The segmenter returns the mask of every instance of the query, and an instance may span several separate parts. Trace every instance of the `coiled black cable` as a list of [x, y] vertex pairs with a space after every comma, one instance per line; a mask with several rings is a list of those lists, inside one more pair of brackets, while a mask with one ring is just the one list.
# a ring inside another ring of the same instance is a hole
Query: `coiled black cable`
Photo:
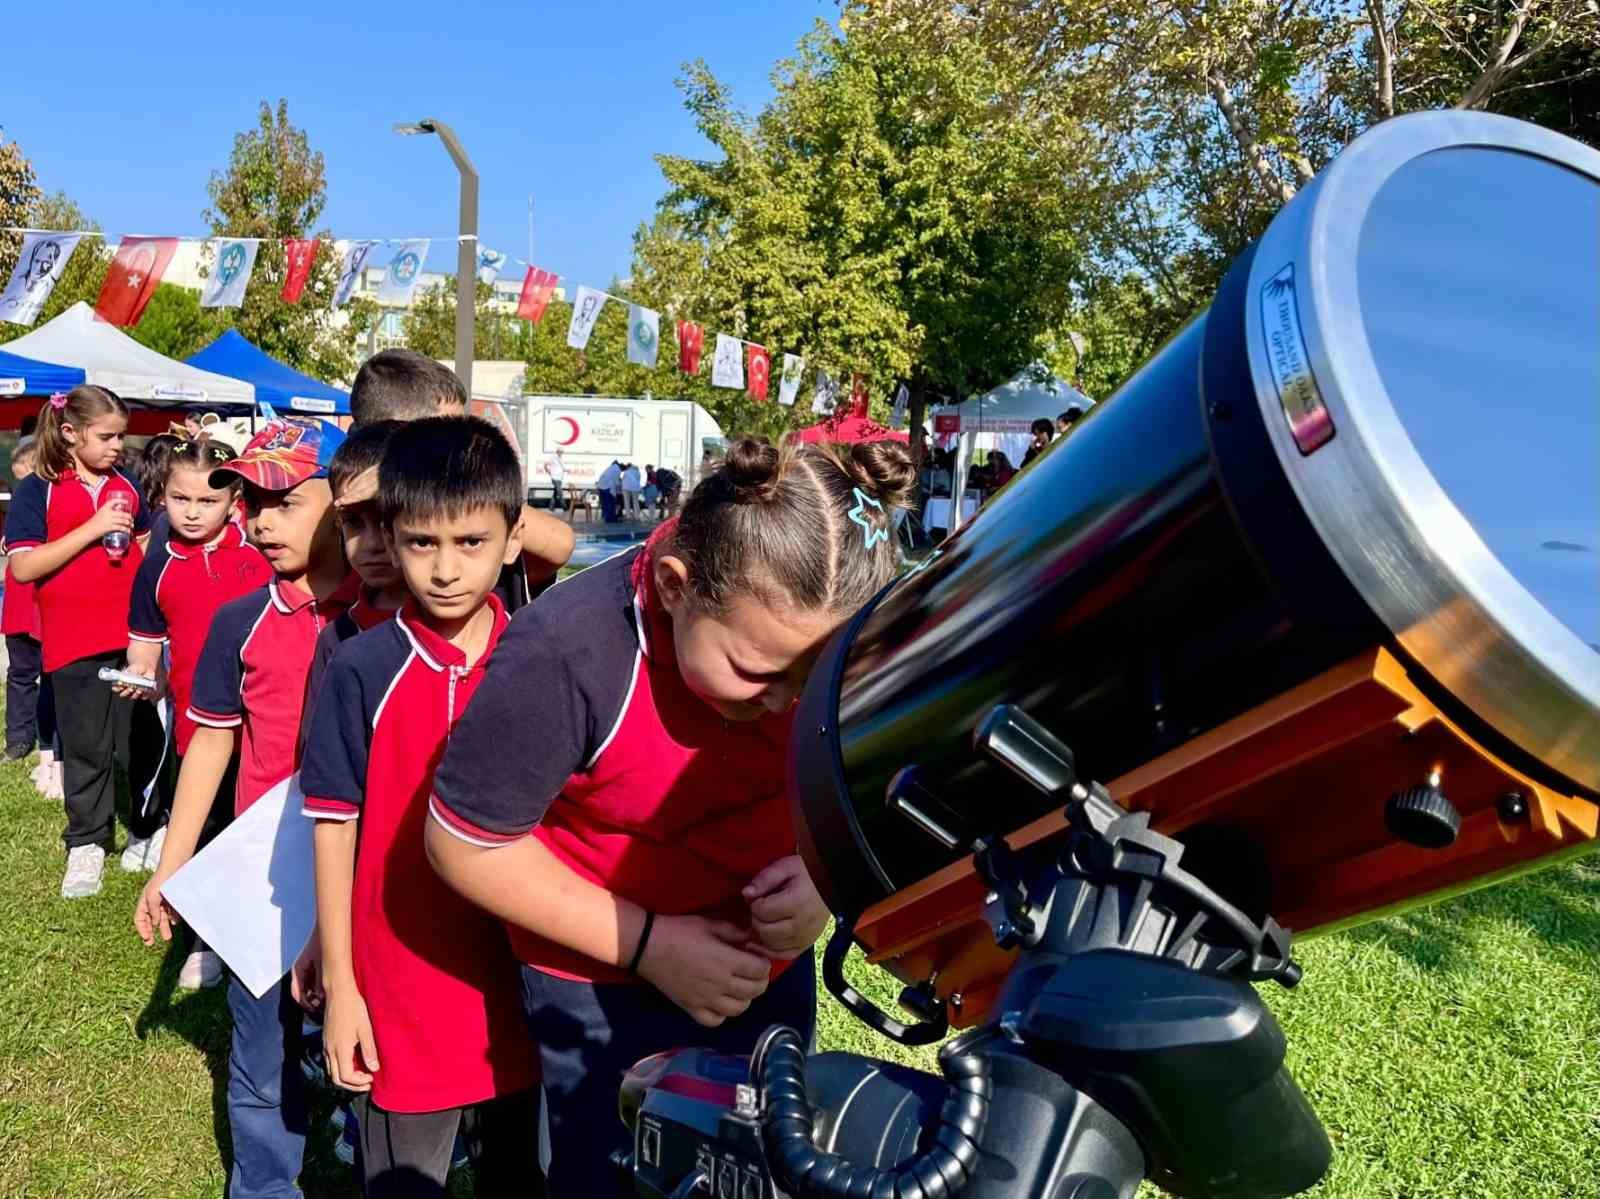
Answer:
[[992, 1089], [988, 1058], [965, 1051], [965, 1040], [952, 1041], [939, 1055], [941, 1070], [950, 1087], [939, 1114], [934, 1143], [930, 1148], [893, 1170], [854, 1164], [837, 1155], [820, 1150], [813, 1144], [814, 1120], [805, 1085], [806, 1052], [800, 1036], [791, 1028], [777, 1027], [766, 1032], [758, 1053], [758, 1080], [766, 1096], [761, 1129], [769, 1167], [779, 1188], [799, 1199], [956, 1199], [974, 1175], [988, 1122]]

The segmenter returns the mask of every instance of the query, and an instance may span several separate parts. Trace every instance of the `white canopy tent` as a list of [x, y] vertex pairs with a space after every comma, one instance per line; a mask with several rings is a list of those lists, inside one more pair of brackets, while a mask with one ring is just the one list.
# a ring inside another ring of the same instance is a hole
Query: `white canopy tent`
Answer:
[[[937, 407], [930, 413], [935, 438], [956, 437], [957, 452], [951, 496], [958, 497], [964, 493], [970, 465], [977, 449], [1003, 452], [1013, 467], [1019, 469], [1030, 442], [1032, 422], [1041, 418], [1053, 422], [1059, 414], [1074, 408], [1085, 415], [1096, 402], [1041, 366], [1032, 366], [993, 390], [959, 404]], [[952, 513], [952, 531], [961, 524], [960, 504], [956, 504]]]
[[255, 408], [255, 387], [247, 382], [196, 368], [165, 356], [137, 342], [109, 323], [96, 319], [88, 304], [78, 302], [38, 329], [5, 344], [8, 351], [40, 360], [79, 367], [86, 372], [88, 383], [106, 387], [124, 399], [156, 407], [187, 407], [191, 406]]

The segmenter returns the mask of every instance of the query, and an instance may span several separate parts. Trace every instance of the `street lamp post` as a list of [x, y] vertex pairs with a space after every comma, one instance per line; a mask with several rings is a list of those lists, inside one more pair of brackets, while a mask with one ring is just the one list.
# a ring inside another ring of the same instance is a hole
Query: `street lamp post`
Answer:
[[476, 170], [451, 127], [435, 119], [425, 119], [414, 124], [395, 124], [395, 132], [403, 134], [435, 134], [442, 140], [460, 174], [460, 187], [456, 322], [455, 327], [455, 370], [468, 394], [471, 394], [474, 347], [475, 284], [477, 259], [478, 177]]

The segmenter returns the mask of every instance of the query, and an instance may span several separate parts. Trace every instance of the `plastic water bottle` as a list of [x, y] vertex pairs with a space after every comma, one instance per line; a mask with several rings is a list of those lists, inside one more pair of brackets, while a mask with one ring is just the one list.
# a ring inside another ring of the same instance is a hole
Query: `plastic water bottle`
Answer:
[[[103, 535], [102, 544], [109, 558], [113, 561], [123, 560], [131, 544], [131, 533], [125, 530], [114, 530]], [[130, 507], [126, 496], [117, 493], [108, 500], [109, 505], [119, 511], [128, 511]]]

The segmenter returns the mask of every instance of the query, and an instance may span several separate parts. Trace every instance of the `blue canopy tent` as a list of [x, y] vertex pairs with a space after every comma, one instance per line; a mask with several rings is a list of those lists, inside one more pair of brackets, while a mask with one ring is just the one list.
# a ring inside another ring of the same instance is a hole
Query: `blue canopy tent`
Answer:
[[81, 368], [40, 361], [7, 352], [0, 347], [0, 396], [31, 395], [48, 395], [61, 391], [66, 391], [85, 382], [87, 373]]
[[325, 416], [350, 414], [349, 394], [302, 373], [271, 357], [235, 330], [230, 329], [200, 351], [185, 360], [189, 365], [254, 384], [257, 404], [270, 404], [274, 409]]

